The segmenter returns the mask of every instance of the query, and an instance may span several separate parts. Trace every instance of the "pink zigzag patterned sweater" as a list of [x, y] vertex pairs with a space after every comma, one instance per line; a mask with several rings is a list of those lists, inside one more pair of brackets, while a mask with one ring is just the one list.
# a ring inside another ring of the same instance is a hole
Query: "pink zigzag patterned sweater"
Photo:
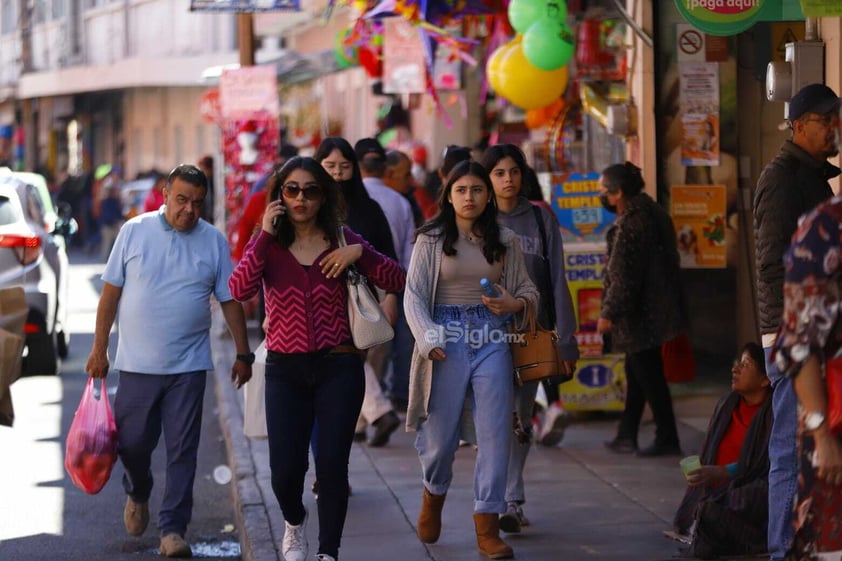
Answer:
[[[256, 294], [262, 280], [264, 288], [266, 312], [268, 323], [266, 346], [268, 350], [280, 353], [312, 352], [346, 343], [351, 337], [347, 313], [347, 289], [344, 275], [331, 280], [324, 276], [317, 263], [327, 254], [337, 248], [333, 245], [318, 257], [306, 271], [289, 250], [281, 247], [266, 231], [262, 231], [248, 242], [241, 260], [235, 268], [229, 280], [229, 287], [233, 297], [239, 301], [248, 300]], [[388, 292], [398, 292], [404, 289], [406, 273], [396, 262], [379, 253], [366, 241], [348, 228], [344, 228], [347, 245], [362, 244], [363, 252], [355, 267], [378, 287]]]

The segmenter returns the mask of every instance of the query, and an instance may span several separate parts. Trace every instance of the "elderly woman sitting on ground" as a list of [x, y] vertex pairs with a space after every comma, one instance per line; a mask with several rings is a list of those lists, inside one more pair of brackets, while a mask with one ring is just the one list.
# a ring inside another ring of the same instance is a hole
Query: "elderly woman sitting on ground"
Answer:
[[714, 411], [700, 454], [701, 467], [688, 472], [688, 488], [675, 516], [673, 524], [677, 534], [693, 537], [689, 553], [701, 559], [713, 559], [722, 555], [740, 555], [766, 552], [768, 510], [767, 499], [769, 463], [768, 446], [772, 417], [770, 383], [766, 375], [763, 348], [755, 343], [747, 343], [743, 348], [740, 358], [732, 368], [732, 390], [721, 398]]

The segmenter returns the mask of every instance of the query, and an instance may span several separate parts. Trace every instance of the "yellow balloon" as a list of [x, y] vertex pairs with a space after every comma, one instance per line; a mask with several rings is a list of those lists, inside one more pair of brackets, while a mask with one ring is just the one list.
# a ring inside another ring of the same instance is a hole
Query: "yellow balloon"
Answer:
[[497, 48], [488, 59], [486, 65], [486, 74], [489, 84], [494, 91], [499, 93], [499, 91], [501, 80], [500, 74], [502, 62], [508, 51], [511, 46], [510, 42]]
[[512, 104], [527, 110], [542, 108], [556, 101], [565, 91], [568, 81], [568, 70], [566, 66], [550, 71], [542, 70], [530, 64], [523, 52], [522, 45], [518, 42], [507, 50], [498, 70], [499, 88], [495, 88], [496, 92], [509, 100]]

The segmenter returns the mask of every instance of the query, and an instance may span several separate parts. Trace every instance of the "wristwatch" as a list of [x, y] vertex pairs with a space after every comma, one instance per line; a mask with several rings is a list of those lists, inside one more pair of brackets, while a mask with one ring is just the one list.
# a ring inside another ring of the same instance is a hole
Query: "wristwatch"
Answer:
[[255, 361], [255, 353], [251, 352], [247, 354], [236, 354], [236, 360], [241, 361], [247, 364], [252, 365]]
[[825, 416], [822, 412], [814, 411], [816, 412], [811, 412], [806, 415], [804, 421], [804, 426], [807, 431], [815, 431], [823, 425], [825, 421]]

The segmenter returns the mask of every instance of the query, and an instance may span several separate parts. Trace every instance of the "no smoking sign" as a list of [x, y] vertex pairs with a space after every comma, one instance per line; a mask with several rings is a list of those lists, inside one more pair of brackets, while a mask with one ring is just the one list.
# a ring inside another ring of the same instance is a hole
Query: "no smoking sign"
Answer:
[[680, 62], [705, 62], [705, 35], [688, 24], [678, 24], [676, 33], [678, 60]]

